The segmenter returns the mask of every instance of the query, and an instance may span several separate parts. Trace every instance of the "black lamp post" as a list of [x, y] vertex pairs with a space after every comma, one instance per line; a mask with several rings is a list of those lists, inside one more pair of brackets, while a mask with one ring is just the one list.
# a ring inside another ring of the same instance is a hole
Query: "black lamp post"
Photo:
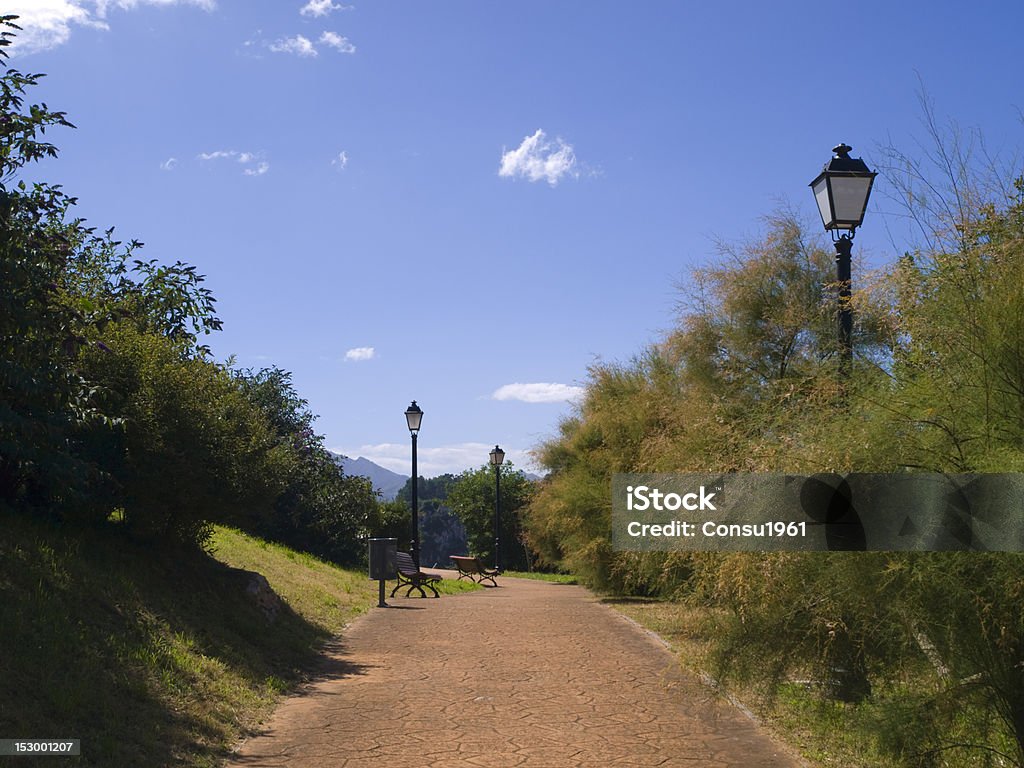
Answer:
[[[852, 362], [851, 258], [853, 238], [857, 227], [861, 225], [874, 179], [877, 174], [869, 169], [862, 159], [848, 157], [852, 147], [842, 143], [832, 149], [834, 155], [824, 169], [810, 184], [814, 194], [825, 229], [830, 232], [837, 252], [837, 277], [839, 296], [838, 333], [841, 351], [840, 376], [844, 379], [848, 377]], [[839, 230], [846, 231], [837, 237]]]
[[418, 506], [417, 493], [418, 489], [417, 456], [417, 438], [423, 416], [423, 412], [414, 399], [405, 413], [408, 428], [411, 434], [412, 446], [412, 486], [411, 503], [412, 513], [411, 517], [412, 523], [412, 557], [417, 570], [420, 566], [419, 555]]
[[500, 532], [500, 468], [504, 461], [505, 453], [497, 444], [494, 449], [490, 452], [490, 462], [495, 469], [496, 492], [495, 499], [494, 533], [495, 539], [495, 553], [494, 570], [499, 572], [500, 568], [499, 530]]

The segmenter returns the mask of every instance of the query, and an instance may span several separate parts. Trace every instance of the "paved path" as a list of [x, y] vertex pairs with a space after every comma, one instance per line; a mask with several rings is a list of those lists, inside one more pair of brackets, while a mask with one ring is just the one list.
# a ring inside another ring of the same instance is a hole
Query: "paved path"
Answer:
[[332, 652], [323, 676], [302, 695], [285, 700], [261, 734], [246, 742], [230, 765], [234, 768], [506, 768], [608, 768], [613, 767], [796, 768], [799, 764], [734, 707], [714, 699], [698, 681], [679, 672], [673, 656], [656, 640], [579, 587], [505, 578], [500, 588], [435, 599], [391, 599], [392, 609], [376, 609], [353, 624]]

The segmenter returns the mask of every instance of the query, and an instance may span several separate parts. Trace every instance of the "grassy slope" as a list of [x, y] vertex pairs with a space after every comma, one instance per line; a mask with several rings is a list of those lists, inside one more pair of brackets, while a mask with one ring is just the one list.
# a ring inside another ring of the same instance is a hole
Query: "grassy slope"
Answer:
[[[351, 619], [376, 604], [376, 586], [363, 573], [344, 571], [288, 549], [250, 538], [230, 529], [217, 529], [211, 553], [172, 557], [113, 536], [81, 531], [71, 535], [59, 529], [0, 511], [0, 738], [82, 738], [82, 758], [32, 758], [32, 766], [211, 766], [219, 764], [232, 742], [270, 713], [279, 695], [297, 685], [318, 659], [317, 649]], [[288, 606], [271, 625], [243, 594], [247, 576], [240, 569], [262, 572]]]
[[[757, 714], [761, 722], [815, 765], [831, 768], [894, 768], [897, 763], [877, 749], [875, 742], [884, 725], [885, 712], [876, 709], [870, 701], [858, 708], [827, 700], [799, 685], [786, 686], [774, 701], [765, 701], [754, 688], [733, 684], [729, 689]], [[614, 608], [662, 637], [677, 655], [682, 667], [702, 675], [712, 649], [712, 639], [700, 629], [707, 618], [700, 610], [670, 601], [638, 598], [605, 598]]]

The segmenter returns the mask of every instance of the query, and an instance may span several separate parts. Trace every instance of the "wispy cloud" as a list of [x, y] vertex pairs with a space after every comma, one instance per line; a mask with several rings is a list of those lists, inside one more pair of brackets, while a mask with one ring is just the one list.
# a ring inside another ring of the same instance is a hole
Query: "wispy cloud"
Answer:
[[330, 0], [309, 0], [306, 5], [299, 10], [302, 16], [316, 17], [317, 18], [326, 16], [335, 11], [342, 10], [349, 10], [353, 7], [335, 3]]
[[206, 161], [237, 156], [238, 152], [231, 150], [232, 151], [217, 150], [209, 153], [201, 153], [197, 156], [201, 160]]
[[375, 347], [359, 347], [350, 349], [345, 354], [345, 361], [359, 362], [369, 360], [375, 357]]
[[166, 160], [160, 164], [160, 169], [166, 171], [171, 171], [175, 168], [178, 163], [178, 159], [171, 157]]
[[533, 182], [544, 180], [554, 187], [565, 177], [576, 178], [578, 174], [573, 147], [560, 138], [549, 140], [543, 130], [539, 129], [532, 135], [525, 137], [518, 148], [503, 152], [498, 172], [501, 177], [512, 178], [521, 177]]
[[205, 162], [226, 159], [233, 160], [244, 166], [242, 173], [247, 176], [261, 176], [269, 171], [271, 165], [264, 158], [262, 152], [241, 152], [234, 150], [215, 150], [215, 151], [198, 154], [198, 159]]
[[[301, 34], [297, 34], [292, 37], [284, 37], [269, 43], [262, 42], [273, 53], [285, 53], [307, 58], [316, 58], [320, 54], [317, 45], [330, 47], [339, 53], [352, 54], [356, 53], [356, 47], [349, 39], [332, 31], [324, 31], [315, 42]], [[261, 43], [257, 40], [246, 41], [246, 47]]]
[[260, 161], [255, 167], [251, 167], [243, 169], [243, 174], [249, 176], [260, 176], [269, 171], [270, 166], [268, 162], [264, 161]]
[[[418, 463], [417, 472], [425, 477], [433, 477], [447, 473], [457, 474], [468, 469], [475, 469], [489, 462], [489, 453], [494, 447], [494, 443], [466, 442], [436, 447], [419, 447], [417, 453]], [[410, 461], [410, 447], [408, 442], [357, 446], [357, 448], [330, 448], [335, 452], [352, 457], [362, 456], [392, 471], [409, 475], [411, 470]], [[525, 450], [503, 446], [506, 452], [506, 462], [512, 462], [518, 470], [537, 471], [530, 454]]]
[[324, 31], [321, 35], [318, 41], [321, 44], [326, 45], [335, 49], [340, 53], [353, 54], [356, 52], [356, 47], [345, 37], [331, 31]]
[[332, 166], [336, 167], [338, 171], [343, 171], [347, 167], [349, 159], [346, 151], [341, 151], [331, 162]]
[[207, 11], [212, 11], [216, 6], [215, 0], [95, 0], [98, 15], [102, 17], [106, 15], [109, 8], [115, 8], [127, 11], [145, 5], [162, 6], [185, 5], [195, 6]]
[[269, 48], [272, 52], [279, 53], [287, 53], [297, 55], [301, 57], [316, 57], [318, 53], [311, 40], [300, 34], [290, 38], [283, 38], [269, 44]]
[[214, 0], [6, 0], [2, 13], [19, 15], [18, 23], [23, 29], [15, 38], [11, 51], [13, 55], [34, 53], [57, 47], [69, 41], [74, 25], [106, 30], [110, 28], [105, 19], [110, 8], [129, 11], [145, 5], [189, 5], [210, 11], [216, 6]]
[[492, 398], [500, 401], [515, 400], [530, 403], [546, 403], [567, 402], [575, 400], [582, 396], [585, 391], [583, 387], [567, 385], [565, 384], [540, 382], [542, 383], [514, 383], [501, 386], [492, 394]]

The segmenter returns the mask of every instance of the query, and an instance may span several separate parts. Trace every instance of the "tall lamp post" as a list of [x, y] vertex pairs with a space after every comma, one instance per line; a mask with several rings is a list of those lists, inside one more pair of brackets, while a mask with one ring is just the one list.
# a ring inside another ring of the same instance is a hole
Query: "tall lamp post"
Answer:
[[[820, 173], [809, 185], [813, 191], [825, 229], [830, 232], [836, 249], [837, 277], [839, 295], [838, 334], [841, 352], [840, 363], [840, 377], [845, 380], [849, 375], [852, 363], [851, 253], [855, 229], [862, 223], [873, 182], [877, 174], [869, 169], [862, 159], [849, 157], [852, 146], [842, 143], [833, 148], [833, 156]], [[837, 237], [839, 231], [845, 232]]]
[[494, 568], [495, 572], [500, 570], [500, 550], [499, 546], [500, 516], [500, 468], [504, 461], [505, 453], [498, 445], [489, 453], [491, 465], [495, 467], [495, 480], [496, 484], [495, 501], [494, 528], [494, 534], [495, 538], [494, 543], [495, 551]]
[[411, 499], [412, 551], [412, 557], [417, 570], [420, 565], [419, 554], [418, 505], [417, 493], [418, 489], [417, 456], [417, 438], [423, 416], [423, 412], [414, 400], [405, 412], [408, 428], [411, 434], [412, 448], [412, 488]]

